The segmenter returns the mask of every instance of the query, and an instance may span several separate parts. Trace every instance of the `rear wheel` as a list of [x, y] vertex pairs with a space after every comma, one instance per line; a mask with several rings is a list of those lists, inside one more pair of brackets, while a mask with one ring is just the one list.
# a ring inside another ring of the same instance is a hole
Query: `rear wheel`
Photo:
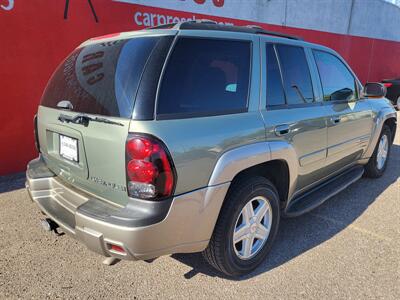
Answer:
[[365, 173], [367, 177], [373, 178], [377, 178], [383, 175], [387, 165], [387, 161], [390, 153], [390, 149], [392, 141], [391, 142], [392, 137], [390, 128], [386, 125], [384, 125], [379, 139], [373, 154], [365, 168]]
[[213, 267], [229, 276], [237, 276], [249, 273], [262, 263], [270, 250], [278, 229], [280, 216], [279, 209], [279, 198], [276, 190], [272, 183], [262, 177], [254, 177], [237, 183], [231, 189], [225, 201], [208, 247], [203, 253], [204, 257]]

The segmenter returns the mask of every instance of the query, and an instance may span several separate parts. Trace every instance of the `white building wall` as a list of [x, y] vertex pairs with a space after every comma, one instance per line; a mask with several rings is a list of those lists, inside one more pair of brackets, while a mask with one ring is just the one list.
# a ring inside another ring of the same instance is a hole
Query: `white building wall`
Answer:
[[192, 0], [112, 0], [116, 2], [123, 2], [183, 11], [222, 17], [260, 22], [272, 24], [344, 34], [348, 34], [396, 41], [400, 41], [400, 8], [383, 0], [225, 0], [222, 7], [215, 6], [212, 0], [205, 0], [205, 4], [199, 4]]

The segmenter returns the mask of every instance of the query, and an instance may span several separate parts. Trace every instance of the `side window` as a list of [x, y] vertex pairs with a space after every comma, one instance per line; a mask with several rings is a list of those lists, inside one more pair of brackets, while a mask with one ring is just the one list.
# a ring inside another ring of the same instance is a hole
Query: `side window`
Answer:
[[285, 97], [282, 84], [282, 80], [280, 71], [279, 66], [275, 52], [273, 44], [266, 44], [267, 75], [266, 73], [267, 86], [266, 88], [267, 106], [285, 105]]
[[325, 101], [344, 100], [348, 101], [356, 99], [356, 82], [353, 76], [343, 62], [335, 56], [326, 52], [321, 51], [313, 50], [313, 52], [318, 69], [322, 86]]
[[246, 41], [231, 41], [214, 39], [192, 38], [180, 38], [177, 42], [167, 65], [159, 93], [157, 115], [174, 115], [178, 117], [185, 117], [185, 115], [207, 115], [238, 112], [243, 111], [247, 108], [251, 57], [251, 43]]
[[288, 105], [295, 104], [309, 103], [313, 102], [314, 98], [311, 77], [307, 61], [303, 47], [284, 45], [276, 45], [277, 50], [281, 67], [287, 103]]

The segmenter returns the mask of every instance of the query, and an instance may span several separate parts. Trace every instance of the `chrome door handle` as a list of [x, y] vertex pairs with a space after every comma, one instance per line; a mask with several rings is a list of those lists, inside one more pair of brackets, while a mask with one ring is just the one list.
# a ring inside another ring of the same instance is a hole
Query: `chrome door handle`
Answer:
[[333, 116], [335, 117], [331, 117], [331, 121], [333, 124], [337, 124], [340, 123], [341, 119], [339, 116]]
[[288, 134], [290, 132], [290, 128], [289, 125], [285, 125], [287, 124], [283, 125], [276, 126], [274, 130], [276, 135], [278, 136], [282, 136]]

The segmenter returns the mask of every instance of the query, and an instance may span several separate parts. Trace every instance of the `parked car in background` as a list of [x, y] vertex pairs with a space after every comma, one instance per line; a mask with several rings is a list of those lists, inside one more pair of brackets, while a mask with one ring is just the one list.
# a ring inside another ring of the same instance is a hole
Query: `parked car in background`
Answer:
[[386, 98], [387, 98], [393, 103], [394, 107], [398, 110], [400, 110], [400, 76], [399, 78], [391, 79], [386, 79], [382, 80], [382, 82], [386, 88], [387, 90]]
[[43, 224], [47, 230], [60, 227], [94, 251], [108, 257], [131, 260], [149, 260], [162, 255], [177, 253], [202, 252], [207, 261], [218, 270], [230, 276], [242, 275], [252, 271], [265, 260], [277, 233], [281, 216], [294, 217], [310, 211], [363, 176], [379, 178], [385, 171], [396, 129], [396, 112], [384, 97], [386, 88], [380, 83], [368, 83], [364, 88], [346, 62], [331, 49], [293, 37], [256, 28], [218, 25], [207, 22], [186, 22], [135, 32], [123, 33], [87, 41], [79, 47], [61, 64], [52, 77], [43, 95], [36, 119], [36, 140], [40, 156], [28, 164], [26, 190], [48, 219]]

